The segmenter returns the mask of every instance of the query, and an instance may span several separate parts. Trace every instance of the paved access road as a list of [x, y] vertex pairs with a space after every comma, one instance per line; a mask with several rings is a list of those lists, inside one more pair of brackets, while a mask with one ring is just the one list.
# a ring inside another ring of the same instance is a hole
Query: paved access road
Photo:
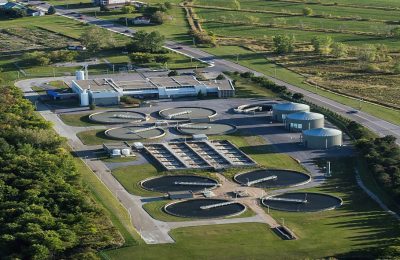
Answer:
[[[215, 72], [232, 71], [239, 71], [241, 72], [250, 71], [260, 76], [265, 76], [272, 81], [278, 84], [286, 86], [290, 91], [297, 92], [304, 94], [306, 100], [310, 101], [320, 106], [325, 107], [335, 112], [359, 123], [370, 129], [373, 132], [380, 136], [391, 135], [395, 136], [397, 139], [397, 143], [400, 144], [400, 126], [393, 124], [361, 111], [354, 113], [348, 113], [355, 110], [351, 107], [347, 106], [340, 103], [318, 95], [310, 91], [305, 90], [296, 86], [275, 78], [261, 74], [248, 68], [227, 60], [221, 59], [215, 56], [191, 46], [184, 45], [171, 41], [167, 41], [165, 45], [169, 49], [208, 63], [212, 65], [207, 69]], [[90, 16], [82, 15], [79, 14], [79, 10], [68, 10], [58, 8], [57, 13], [68, 18], [74, 19], [96, 25], [115, 32], [131, 37], [135, 30], [128, 27]], [[30, 1], [30, 4], [36, 5], [43, 10], [47, 10], [50, 5], [45, 2], [35, 1]]]

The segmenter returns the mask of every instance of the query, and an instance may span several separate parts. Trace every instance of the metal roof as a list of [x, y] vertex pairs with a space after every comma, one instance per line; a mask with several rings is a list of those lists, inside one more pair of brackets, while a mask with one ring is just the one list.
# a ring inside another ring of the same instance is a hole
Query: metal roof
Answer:
[[287, 119], [298, 120], [305, 120], [303, 121], [314, 120], [323, 119], [324, 117], [322, 114], [309, 112], [298, 112], [294, 113], [287, 115]]
[[342, 131], [338, 130], [339, 129], [325, 128], [315, 128], [317, 129], [312, 129], [303, 131], [303, 134], [309, 136], [337, 136], [342, 134]]
[[273, 110], [287, 111], [291, 111], [308, 110], [308, 112], [310, 108], [308, 105], [304, 104], [297, 103], [291, 102], [287, 103], [284, 103], [273, 105]]

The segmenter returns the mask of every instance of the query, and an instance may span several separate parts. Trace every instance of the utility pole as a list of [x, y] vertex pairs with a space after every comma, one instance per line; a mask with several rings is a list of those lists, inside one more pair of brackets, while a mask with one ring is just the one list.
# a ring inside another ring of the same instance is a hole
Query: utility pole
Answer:
[[128, 19], [129, 18], [125, 17], [125, 26], [128, 27]]
[[239, 54], [237, 54], [236, 57], [236, 62], [238, 63], [239, 58]]
[[192, 39], [193, 41], [193, 46], [197, 45], [196, 44], [194, 36]]
[[116, 65], [112, 64], [113, 74], [115, 73], [115, 66]]

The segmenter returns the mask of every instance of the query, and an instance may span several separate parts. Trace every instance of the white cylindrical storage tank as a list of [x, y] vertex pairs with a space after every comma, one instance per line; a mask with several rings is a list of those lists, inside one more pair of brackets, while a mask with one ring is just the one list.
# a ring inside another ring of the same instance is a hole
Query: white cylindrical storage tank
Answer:
[[296, 113], [292, 113], [287, 115], [285, 122], [285, 127], [291, 131], [295, 131], [299, 132], [304, 130], [308, 130], [318, 128], [323, 128], [324, 126], [324, 115], [318, 113], [306, 112], [298, 112]]
[[338, 130], [339, 129], [325, 128], [318, 128], [314, 129], [308, 130], [303, 131], [302, 136], [304, 145], [308, 148], [317, 149], [325, 149], [336, 146], [342, 146], [342, 131]]
[[85, 71], [79, 70], [80, 71], [76, 71], [76, 80], [85, 80]]
[[131, 155], [130, 154], [130, 149], [125, 148], [121, 150], [122, 154], [122, 155], [127, 156]]
[[112, 152], [112, 154], [110, 155], [115, 156], [121, 156], [121, 150], [119, 149], [113, 149]]
[[282, 103], [273, 105], [272, 110], [273, 119], [279, 122], [283, 122], [286, 118], [288, 114], [290, 114], [298, 112], [308, 112], [310, 111], [310, 107], [308, 105], [299, 103], [289, 102], [287, 103]]
[[89, 93], [88, 95], [86, 88], [82, 93], [81, 92], [79, 96], [80, 98], [80, 105], [83, 106], [88, 106], [89, 104]]

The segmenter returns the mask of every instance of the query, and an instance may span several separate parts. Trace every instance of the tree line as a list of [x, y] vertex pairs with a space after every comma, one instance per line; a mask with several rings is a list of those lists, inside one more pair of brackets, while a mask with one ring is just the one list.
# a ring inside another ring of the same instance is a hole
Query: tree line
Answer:
[[72, 157], [66, 147], [64, 138], [57, 135], [51, 128], [51, 124], [39, 117], [35, 112], [32, 104], [23, 97], [19, 89], [12, 86], [2, 86], [0, 90], [1, 94], [0, 99], [0, 169], [0, 259], [94, 259], [98, 250], [123, 244], [122, 238], [101, 209], [96, 206], [83, 186]]

